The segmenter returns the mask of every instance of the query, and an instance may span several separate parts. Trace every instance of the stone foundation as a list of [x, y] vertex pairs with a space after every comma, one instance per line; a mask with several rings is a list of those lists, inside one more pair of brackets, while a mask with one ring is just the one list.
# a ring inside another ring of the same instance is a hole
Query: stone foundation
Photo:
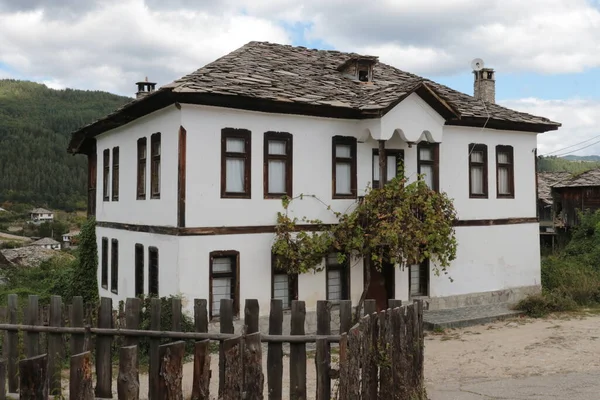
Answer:
[[532, 294], [541, 293], [541, 285], [527, 286], [495, 291], [474, 293], [443, 297], [436, 297], [424, 299], [429, 307], [425, 306], [426, 309], [433, 310], [437, 310], [457, 308], [473, 306], [503, 303], [516, 303]]

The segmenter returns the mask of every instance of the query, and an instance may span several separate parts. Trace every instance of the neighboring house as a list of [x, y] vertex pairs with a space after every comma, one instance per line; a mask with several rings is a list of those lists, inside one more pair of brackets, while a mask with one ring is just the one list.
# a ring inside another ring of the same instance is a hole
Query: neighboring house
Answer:
[[4, 212], [8, 211], [0, 207], [0, 213]]
[[36, 241], [30, 244], [30, 246], [35, 246], [53, 250], [61, 250], [61, 243], [51, 238], [43, 238], [41, 239]]
[[557, 232], [556, 220], [554, 212], [554, 203], [552, 190], [552, 186], [562, 181], [568, 180], [572, 177], [572, 173], [560, 171], [562, 172], [538, 172], [537, 176], [538, 198], [538, 213], [540, 229], [540, 236], [541, 244], [547, 246], [554, 247], [554, 243]]
[[[232, 297], [238, 314], [246, 298], [258, 298], [262, 315], [268, 313], [270, 298], [282, 299], [286, 308], [292, 299], [304, 299], [308, 310], [315, 310], [317, 299], [351, 299], [356, 305], [363, 290], [363, 261], [352, 258], [349, 265], [339, 265], [333, 255], [324, 259], [322, 272], [293, 276], [275, 270], [271, 253], [277, 212], [282, 210], [281, 197], [311, 194], [341, 213], [356, 204], [367, 186], [381, 179], [378, 164], [379, 147], [385, 148], [388, 180], [396, 173], [396, 164], [403, 162], [406, 174], [413, 179], [422, 172], [431, 188], [449, 193], [461, 218], [455, 223], [459, 251], [448, 272], [454, 281], [431, 273], [429, 262], [400, 269], [388, 264], [381, 272], [373, 271], [369, 293], [380, 293], [379, 298], [401, 299], [427, 298], [431, 309], [517, 300], [540, 289], [540, 254], [535, 179], [537, 133], [559, 129], [559, 123], [499, 106], [494, 100], [495, 82], [493, 69], [475, 71], [475, 98], [379, 62], [376, 57], [259, 42], [252, 42], [193, 73], [154, 91], [155, 83], [139, 82], [138, 98], [115, 112], [73, 133], [68, 152], [87, 154], [89, 170], [89, 213], [96, 216], [99, 257], [98, 278], [101, 296], [111, 296], [116, 300], [144, 293], [209, 299], [211, 317], [219, 316], [219, 299]], [[320, 201], [306, 197], [292, 204], [292, 213], [332, 223], [336, 221]]]
[[552, 185], [552, 189], [554, 201], [554, 214], [560, 227], [567, 229], [571, 228], [579, 224], [578, 211], [595, 211], [600, 209], [600, 169], [593, 169], [574, 176], [569, 179], [562, 180]]
[[64, 234], [62, 238], [64, 248], [72, 247], [74, 239], [76, 240], [76, 238], [80, 233], [80, 231], [76, 230], [78, 231], [71, 231], [67, 233]]
[[41, 208], [36, 208], [30, 212], [31, 218], [33, 222], [43, 222], [52, 221], [54, 218], [54, 213], [51, 211]]

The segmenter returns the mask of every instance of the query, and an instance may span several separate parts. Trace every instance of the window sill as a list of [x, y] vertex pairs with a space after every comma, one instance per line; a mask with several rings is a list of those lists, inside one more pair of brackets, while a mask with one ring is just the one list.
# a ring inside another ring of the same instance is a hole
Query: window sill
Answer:
[[499, 194], [498, 196], [497, 194], [497, 198], [500, 199], [513, 199], [515, 198], [514, 194], [502, 195]]
[[136, 199], [139, 200], [145, 200], [146, 198], [146, 196], [144, 195], [142, 196], [138, 195]]
[[478, 195], [470, 194], [469, 197], [471, 199], [488, 199], [488, 195], [487, 194], [485, 195]]
[[101, 288], [107, 290], [108, 290], [108, 285], [101, 285]]
[[336, 200], [337, 199], [357, 199], [357, 195], [353, 194], [349, 195], [344, 195], [334, 194], [332, 197], [332, 199]]
[[251, 195], [250, 194], [246, 194], [244, 193], [240, 194], [224, 193], [225, 194], [221, 194], [221, 198], [224, 199], [251, 199]]
[[272, 199], [276, 200], [279, 199], [279, 200], [285, 197], [289, 197], [289, 198], [293, 197], [289, 194], [285, 193], [283, 194], [266, 194], [264, 195], [264, 199]]
[[118, 294], [118, 290], [112, 290], [111, 288], [111, 293], [116, 294]]
[[153, 194], [151, 197], [151, 199], [160, 199], [160, 194]]

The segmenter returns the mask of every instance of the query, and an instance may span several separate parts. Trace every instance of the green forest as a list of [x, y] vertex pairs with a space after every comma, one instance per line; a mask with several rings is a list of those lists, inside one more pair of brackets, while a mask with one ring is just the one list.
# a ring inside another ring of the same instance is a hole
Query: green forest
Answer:
[[6, 201], [66, 210], [84, 209], [86, 205], [85, 187], [87, 177], [85, 156], [72, 156], [66, 152], [71, 132], [99, 118], [131, 100], [129, 98], [99, 91], [67, 90], [55, 90], [38, 83], [14, 80], [0, 80], [0, 203]]
[[542, 156], [538, 158], [538, 172], [552, 172], [565, 171], [576, 175], [586, 171], [600, 167], [600, 160], [594, 160], [593, 156], [588, 156], [577, 158], [579, 156], [555, 157], [551, 156], [546, 158]]

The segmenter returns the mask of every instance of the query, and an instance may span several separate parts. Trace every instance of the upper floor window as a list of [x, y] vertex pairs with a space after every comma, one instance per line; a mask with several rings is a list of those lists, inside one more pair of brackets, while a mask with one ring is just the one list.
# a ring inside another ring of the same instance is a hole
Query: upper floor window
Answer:
[[334, 136], [332, 140], [332, 151], [333, 197], [335, 199], [356, 198], [357, 194], [357, 143], [356, 138], [339, 136]]
[[161, 156], [161, 133], [156, 133], [151, 136], [151, 198], [156, 199], [160, 198], [160, 194]]
[[487, 145], [481, 144], [469, 144], [469, 192], [471, 198], [488, 198], [488, 166]]
[[298, 296], [298, 274], [289, 274], [278, 266], [277, 256], [273, 255], [272, 258], [272, 273], [271, 298], [274, 299], [282, 300], [283, 309], [290, 309], [292, 300], [297, 300]]
[[137, 144], [137, 199], [146, 199], [146, 176], [147, 154], [147, 140], [146, 137], [138, 139]]
[[341, 264], [339, 260], [338, 253], [331, 253], [326, 258], [326, 299], [334, 302], [342, 300], [348, 300], [349, 298], [350, 281], [349, 276], [349, 261], [348, 256]]
[[109, 177], [110, 173], [110, 150], [106, 148], [103, 152], [103, 201], [110, 201], [109, 193], [110, 187]]
[[418, 146], [418, 173], [422, 175], [425, 182], [431, 190], [439, 191], [439, 144], [435, 143], [420, 143]]
[[224, 128], [222, 132], [221, 161], [221, 198], [251, 198], [251, 181], [250, 177], [251, 161], [251, 139], [250, 130], [242, 129]]
[[113, 147], [112, 164], [112, 201], [118, 201], [119, 197], [119, 147]]
[[514, 166], [513, 147], [509, 146], [497, 145], [496, 150], [497, 185], [497, 197], [502, 198], [514, 198]]
[[[386, 176], [383, 183], [387, 183], [398, 175], [399, 169], [401, 167], [404, 157], [404, 151], [399, 149], [385, 149], [385, 152], [387, 160], [387, 165]], [[379, 151], [378, 149], [373, 149], [373, 165], [372, 188], [379, 188], [380, 177], [380, 173], [379, 162], [380, 162]]]
[[239, 297], [239, 288], [238, 284], [239, 268], [239, 252], [235, 251], [219, 251], [210, 253], [210, 307], [211, 317], [218, 317], [220, 314], [220, 303], [221, 299], [229, 299], [233, 300], [234, 306], [234, 313], [237, 314]]
[[264, 135], [264, 198], [280, 198], [285, 195], [292, 197], [292, 186], [293, 146], [292, 135], [288, 133], [278, 132], [266, 132]]

